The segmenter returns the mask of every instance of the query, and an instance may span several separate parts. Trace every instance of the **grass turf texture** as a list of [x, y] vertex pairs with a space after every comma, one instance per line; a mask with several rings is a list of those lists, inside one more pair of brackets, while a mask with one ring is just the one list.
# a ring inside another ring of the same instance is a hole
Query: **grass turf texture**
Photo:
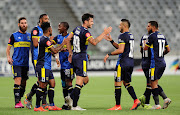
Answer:
[[[16, 109], [14, 107], [13, 84], [14, 84], [12, 77], [0, 77], [0, 92], [1, 90], [0, 99], [0, 115], [31, 115], [29, 114], [38, 115], [47, 115], [51, 114], [52, 115], [56, 114], [67, 115], [78, 115], [82, 114], [89, 115], [108, 115], [113, 114], [113, 115], [117, 114], [136, 115], [148, 115], [152, 114], [157, 115], [179, 115], [180, 113], [180, 101], [179, 96], [180, 98], [180, 93], [179, 89], [180, 85], [179, 80], [180, 82], [180, 76], [174, 75], [170, 75], [172, 76], [164, 76], [161, 78], [159, 83], [162, 87], [169, 98], [171, 98], [172, 102], [167, 109], [163, 110], [144, 110], [141, 105], [137, 110], [130, 110], [133, 104], [133, 100], [132, 99], [125, 88], [123, 86], [122, 89], [121, 102], [122, 110], [120, 111], [108, 111], [107, 109], [112, 107], [115, 105], [114, 92], [114, 80], [113, 76], [109, 77], [90, 77], [90, 81], [88, 85], [87, 85], [81, 90], [81, 94], [80, 99], [78, 105], [83, 108], [85, 108], [88, 110], [84, 111], [70, 111], [64, 110], [58, 111], [38, 112], [34, 112], [33, 109], [35, 105], [35, 96], [34, 94], [33, 101], [33, 108], [30, 110], [26, 109], [28, 108]], [[134, 87], [137, 97], [139, 97], [144, 93], [146, 84], [145, 77], [143, 76], [133, 76], [131, 85]], [[59, 77], [56, 77], [55, 98], [54, 98], [56, 106], [61, 107], [64, 103], [64, 102], [61, 85], [61, 81]], [[32, 85], [36, 82], [37, 78], [31, 76], [27, 82], [27, 84], [26, 93], [30, 91]], [[160, 105], [163, 106], [163, 101], [161, 97], [159, 97], [160, 101]], [[154, 102], [152, 96], [150, 101], [151, 105], [154, 105]], [[23, 103], [24, 99], [24, 98], [20, 99]]]

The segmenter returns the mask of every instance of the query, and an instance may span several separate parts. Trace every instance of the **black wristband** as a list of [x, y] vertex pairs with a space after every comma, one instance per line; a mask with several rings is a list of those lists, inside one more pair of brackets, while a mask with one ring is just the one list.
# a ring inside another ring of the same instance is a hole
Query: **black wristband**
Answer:
[[113, 40], [110, 41], [112, 45], [114, 42], [114, 40]]
[[108, 53], [109, 56], [113, 54], [109, 53]]

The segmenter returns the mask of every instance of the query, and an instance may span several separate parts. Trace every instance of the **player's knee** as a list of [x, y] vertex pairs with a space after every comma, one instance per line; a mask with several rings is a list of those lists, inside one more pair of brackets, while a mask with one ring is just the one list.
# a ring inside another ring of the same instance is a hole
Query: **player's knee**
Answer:
[[15, 84], [20, 85], [21, 85], [21, 77], [18, 77], [14, 78], [14, 80]]

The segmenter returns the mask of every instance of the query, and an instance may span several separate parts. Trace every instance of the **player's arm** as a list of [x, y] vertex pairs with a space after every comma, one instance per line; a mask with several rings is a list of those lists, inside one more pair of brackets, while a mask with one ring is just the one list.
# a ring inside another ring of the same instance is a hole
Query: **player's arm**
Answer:
[[38, 47], [38, 41], [40, 37], [39, 34], [38, 28], [35, 27], [32, 31], [31, 35], [32, 33], [32, 37], [33, 45], [35, 47]]
[[105, 28], [102, 34], [100, 35], [96, 38], [95, 39], [91, 36], [89, 37], [88, 42], [89, 42], [93, 45], [95, 46], [103, 39], [105, 35], [109, 34], [112, 30], [112, 27], [107, 27], [109, 28]]
[[108, 54], [104, 57], [104, 62], [106, 62], [106, 61], [109, 57], [111, 55], [116, 55], [120, 54], [124, 52], [125, 44], [126, 43], [120, 43], [119, 48], [112, 52]]
[[163, 55], [165, 55], [170, 52], [170, 48], [168, 44], [165, 48], [165, 52], [164, 50]]
[[13, 64], [13, 60], [10, 55], [10, 50], [12, 46], [14, 43], [14, 36], [12, 34], [10, 38], [9, 39], [9, 40], [6, 51], [7, 59], [8, 62], [11, 66]]
[[48, 48], [51, 50], [52, 54], [56, 54], [57, 53], [63, 48], [64, 44], [65, 43], [60, 44], [58, 47], [54, 48], [52, 44], [51, 47]]
[[114, 41], [111, 36], [110, 33], [103, 38], [106, 39], [108, 42], [109, 40], [111, 44], [117, 49], [118, 49], [119, 45], [115, 42]]
[[65, 38], [63, 42], [66, 44], [68, 52], [69, 52], [68, 60], [71, 64], [72, 60], [72, 55], [73, 55], [71, 47], [71, 41], [74, 34], [73, 33], [72, 31], [66, 39]]
[[57, 43], [57, 36], [56, 36], [54, 37], [52, 38], [54, 39], [50, 39], [51, 43], [51, 44], [56, 45]]

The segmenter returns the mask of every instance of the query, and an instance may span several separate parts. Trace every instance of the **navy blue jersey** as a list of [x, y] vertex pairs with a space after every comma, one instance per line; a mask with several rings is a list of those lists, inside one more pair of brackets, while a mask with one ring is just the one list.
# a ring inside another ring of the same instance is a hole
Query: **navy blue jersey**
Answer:
[[151, 60], [151, 50], [149, 47], [148, 50], [144, 50], [143, 48], [148, 40], [149, 35], [145, 35], [143, 36], [142, 36], [140, 44], [140, 46], [142, 50], [142, 68], [150, 68]]
[[40, 39], [39, 44], [39, 49], [38, 58], [37, 62], [36, 67], [43, 68], [51, 70], [51, 54], [52, 56], [50, 49], [48, 48], [50, 48], [54, 45], [51, 45], [50, 39], [48, 37], [44, 36], [43, 35]]
[[85, 52], [85, 54], [88, 46], [88, 39], [92, 37], [90, 32], [88, 31], [89, 30], [81, 26], [76, 27], [73, 31], [73, 32], [70, 33], [74, 34], [73, 39], [73, 52], [76, 53], [80, 53]]
[[152, 48], [151, 53], [151, 68], [153, 68], [153, 66], [160, 67], [165, 67], [166, 65], [164, 58], [163, 52], [164, 52], [166, 46], [167, 48], [168, 44], [165, 37], [164, 36], [164, 35], [157, 31], [151, 34], [150, 35], [148, 38], [148, 42], [145, 44], [149, 47]]
[[[59, 52], [59, 56], [61, 67], [61, 69], [68, 69], [72, 68], [72, 65], [70, 64], [68, 60], [69, 52], [67, 51], [62, 51], [64, 52]], [[66, 36], [62, 36], [62, 34], [58, 34], [60, 35], [55, 36], [53, 40], [55, 44], [59, 44], [58, 45], [62, 44], [63, 40], [66, 39], [69, 35], [68, 33]], [[66, 48], [67, 48], [65, 44], [63, 47]]]
[[130, 32], [127, 32], [120, 34], [118, 38], [118, 43], [121, 44], [125, 44], [124, 52], [121, 54], [119, 54], [119, 56], [117, 64], [118, 66], [119, 62], [122, 67], [125, 66], [123, 67], [128, 66], [132, 66], [130, 67], [134, 66], [133, 52], [134, 50], [133, 51], [134, 45], [134, 40], [133, 36]]
[[19, 31], [14, 33], [13, 33], [10, 38], [8, 44], [9, 46], [13, 46], [14, 48], [14, 52], [12, 57], [13, 61], [13, 66], [29, 66], [29, 52], [31, 40], [30, 37], [31, 37], [30, 33], [25, 32], [27, 33], [24, 34], [19, 32]]
[[41, 27], [37, 26], [33, 28], [31, 32], [31, 48], [32, 60], [33, 64], [36, 65], [38, 57], [38, 47], [34, 47], [33, 44], [33, 40], [32, 39], [34, 38], [38, 38], [38, 42], [40, 38], [43, 34], [43, 31]]

